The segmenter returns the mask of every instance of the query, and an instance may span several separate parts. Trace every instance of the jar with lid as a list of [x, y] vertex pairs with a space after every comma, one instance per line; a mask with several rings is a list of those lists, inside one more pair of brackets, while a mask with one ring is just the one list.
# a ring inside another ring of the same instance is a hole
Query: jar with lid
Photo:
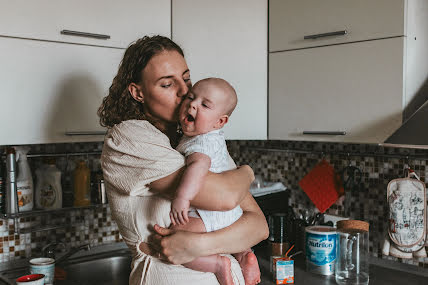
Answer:
[[337, 284], [356, 284], [360, 285], [369, 283], [369, 225], [366, 221], [352, 220], [343, 220], [337, 222], [337, 229], [338, 249], [335, 273], [335, 277]]

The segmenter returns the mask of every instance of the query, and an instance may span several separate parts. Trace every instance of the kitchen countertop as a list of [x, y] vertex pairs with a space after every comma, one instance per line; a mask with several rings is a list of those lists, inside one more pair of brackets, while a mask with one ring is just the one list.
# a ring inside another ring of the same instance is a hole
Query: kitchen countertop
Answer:
[[[409, 284], [414, 285], [428, 285], [428, 269], [419, 267], [381, 259], [377, 258], [370, 258], [370, 284], [379, 285]], [[294, 270], [295, 284], [314, 285], [325, 285], [336, 284], [334, 276], [324, 276], [305, 271], [306, 266], [303, 254], [296, 256]], [[270, 285], [277, 284], [272, 280], [272, 275], [269, 270], [269, 257], [266, 243], [259, 245], [254, 248], [258, 259], [262, 278], [260, 285]], [[87, 252], [83, 251], [76, 254], [75, 257], [79, 257], [88, 256], [105, 252], [110, 252], [116, 250], [127, 250], [125, 243], [115, 243], [117, 244], [105, 245], [96, 247]], [[13, 262], [5, 263], [0, 264], [0, 272], [9, 269], [28, 265], [28, 260], [21, 259]]]
[[[371, 258], [369, 272], [370, 280], [370, 284], [379, 285], [407, 284], [416, 285], [428, 285], [428, 269], [405, 264], [399, 264], [376, 258]], [[313, 273], [307, 272], [303, 253], [295, 257], [294, 272], [295, 284], [314, 285], [325, 285], [336, 284], [334, 276], [326, 276]], [[269, 269], [270, 264], [269, 261], [268, 251], [266, 247], [259, 247], [254, 250], [258, 259], [262, 277], [260, 285], [269, 285], [276, 284], [273, 279]]]

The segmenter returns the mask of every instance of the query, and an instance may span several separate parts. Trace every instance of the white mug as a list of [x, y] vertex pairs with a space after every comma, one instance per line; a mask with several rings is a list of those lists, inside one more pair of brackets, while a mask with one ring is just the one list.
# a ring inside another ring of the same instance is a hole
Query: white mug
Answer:
[[30, 272], [33, 274], [44, 274], [45, 276], [44, 280], [45, 284], [46, 285], [52, 285], [54, 280], [55, 266], [55, 260], [52, 258], [35, 258], [30, 260]]

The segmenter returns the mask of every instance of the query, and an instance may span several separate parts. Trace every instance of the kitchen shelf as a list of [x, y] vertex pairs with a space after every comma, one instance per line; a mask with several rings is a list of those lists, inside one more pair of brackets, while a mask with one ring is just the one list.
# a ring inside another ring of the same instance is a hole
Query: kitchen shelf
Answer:
[[25, 234], [29, 233], [46, 231], [60, 229], [64, 228], [77, 227], [81, 226], [83, 224], [72, 225], [68, 224], [65, 224], [61, 225], [48, 225], [39, 227], [35, 227], [20, 229], [17, 230], [17, 233], [21, 234]]
[[94, 205], [75, 207], [67, 207], [59, 209], [47, 210], [35, 210], [12, 214], [1, 214], [0, 219], [11, 219], [27, 217], [44, 215], [48, 214], [64, 212], [76, 210], [87, 209], [93, 209], [102, 208], [106, 205], [109, 205], [107, 204], [92, 204]]

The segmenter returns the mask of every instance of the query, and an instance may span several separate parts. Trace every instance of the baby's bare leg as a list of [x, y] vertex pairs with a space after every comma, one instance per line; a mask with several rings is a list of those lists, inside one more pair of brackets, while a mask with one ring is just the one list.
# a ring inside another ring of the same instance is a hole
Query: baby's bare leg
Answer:
[[246, 285], [254, 285], [260, 283], [260, 271], [258, 263], [257, 258], [253, 252], [250, 249], [246, 250], [246, 251], [234, 254], [235, 259], [236, 258], [240, 265], [242, 270]]
[[[210, 256], [202, 257], [197, 258], [191, 262], [183, 264], [183, 266], [195, 270], [205, 272], [213, 272], [221, 285], [233, 285], [233, 279], [231, 273], [231, 263], [229, 258], [225, 256], [215, 255]], [[181, 225], [171, 226], [173, 229], [194, 232], [206, 232], [206, 230], [203, 221], [199, 218], [195, 218], [189, 217], [189, 222], [185, 225]]]

